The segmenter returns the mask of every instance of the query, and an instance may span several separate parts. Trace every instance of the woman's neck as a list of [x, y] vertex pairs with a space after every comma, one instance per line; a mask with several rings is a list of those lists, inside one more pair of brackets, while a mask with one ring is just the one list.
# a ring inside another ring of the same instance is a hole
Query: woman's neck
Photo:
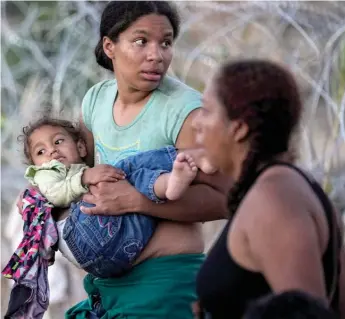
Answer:
[[146, 91], [142, 91], [132, 88], [127, 85], [124, 85], [118, 82], [118, 94], [117, 99], [124, 108], [127, 106], [135, 105], [143, 103], [147, 101], [151, 95], [153, 91], [148, 92]]
[[257, 169], [260, 169], [266, 165], [272, 162], [278, 162], [293, 163], [294, 161], [293, 155], [288, 152], [287, 152], [276, 155], [267, 160], [261, 161], [259, 163]]
[[229, 168], [228, 175], [233, 179], [231, 180], [237, 181], [240, 177], [242, 170], [243, 163], [247, 157], [248, 155], [249, 150], [249, 146], [242, 146], [237, 148], [239, 149], [233, 150], [233, 153], [236, 153], [236, 157], [232, 158], [231, 164]]
[[[242, 172], [242, 167], [248, 153], [244, 152], [238, 154], [236, 158], [233, 162], [231, 173], [229, 174], [231, 178], [235, 181], [238, 181]], [[275, 156], [268, 160], [260, 161], [259, 161], [257, 165], [256, 170], [260, 170], [263, 167], [270, 162], [276, 161], [280, 161], [289, 163], [293, 163], [294, 159], [293, 155], [288, 152], [287, 152]]]

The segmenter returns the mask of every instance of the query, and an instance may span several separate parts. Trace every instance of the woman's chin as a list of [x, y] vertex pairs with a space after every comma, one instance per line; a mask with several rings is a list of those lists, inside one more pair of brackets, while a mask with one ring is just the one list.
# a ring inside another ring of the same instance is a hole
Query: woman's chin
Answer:
[[223, 175], [227, 176], [231, 176], [232, 174], [232, 170], [231, 166], [228, 161], [224, 161], [218, 160], [217, 162], [214, 158], [212, 161], [212, 164], [219, 169], [217, 170]]
[[151, 92], [158, 88], [158, 87], [160, 84], [160, 82], [149, 82], [148, 80], [148, 83], [143, 83], [145, 84], [141, 85], [140, 91], [147, 92]]
[[163, 77], [162, 77], [160, 81], [151, 81], [143, 79], [140, 79], [140, 82], [139, 80], [136, 86], [135, 84], [136, 89], [139, 91], [145, 92], [149, 92], [153, 91], [158, 88], [162, 81]]

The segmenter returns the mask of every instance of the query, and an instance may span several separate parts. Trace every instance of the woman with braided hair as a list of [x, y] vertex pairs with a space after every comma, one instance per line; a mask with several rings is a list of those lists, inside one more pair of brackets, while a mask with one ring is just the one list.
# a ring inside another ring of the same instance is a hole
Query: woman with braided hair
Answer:
[[230, 219], [219, 238], [211, 250], [198, 275], [197, 290], [200, 302], [199, 311], [208, 313], [210, 318], [241, 318], [249, 302], [271, 292], [276, 293], [288, 290], [298, 290], [323, 299], [334, 311], [345, 316], [345, 260], [342, 245], [340, 220], [327, 197], [318, 184], [293, 164], [293, 155], [291, 151], [291, 137], [299, 122], [302, 111], [301, 101], [295, 80], [290, 73], [281, 67], [268, 61], [252, 60], [225, 64], [219, 71], [204, 93], [203, 109], [194, 120], [197, 141], [207, 152], [211, 163], [220, 168], [221, 172], [234, 180], [235, 184], [230, 191], [228, 203]]

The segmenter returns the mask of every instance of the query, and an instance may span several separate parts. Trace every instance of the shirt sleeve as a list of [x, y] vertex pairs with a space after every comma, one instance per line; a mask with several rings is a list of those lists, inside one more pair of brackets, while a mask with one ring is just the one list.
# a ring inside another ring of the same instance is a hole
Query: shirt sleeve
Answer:
[[54, 163], [53, 165], [37, 167], [38, 166], [30, 166], [27, 170], [25, 176], [34, 186], [38, 186], [40, 191], [54, 206], [61, 207], [68, 207], [70, 203], [78, 199], [83, 194], [89, 190], [82, 185], [81, 179], [83, 172], [87, 167], [85, 164], [73, 164], [68, 171], [62, 163], [56, 164]]
[[95, 86], [94, 86], [90, 88], [85, 95], [82, 102], [82, 119], [84, 123], [88, 130], [92, 132], [92, 117], [94, 105], [94, 98], [95, 90]]
[[[59, 181], [67, 175], [67, 169], [65, 165], [60, 162], [56, 160], [53, 160], [40, 166], [32, 165], [28, 166], [25, 173], [24, 177], [34, 186], [38, 186], [47, 182], [52, 182]], [[41, 171], [45, 171], [45, 174], [37, 173]]]
[[185, 121], [191, 112], [201, 107], [202, 104], [201, 99], [201, 94], [197, 91], [191, 89], [184, 92], [184, 93], [178, 96], [171, 98], [167, 106], [168, 107], [166, 120], [164, 122], [164, 127], [165, 133], [169, 141], [175, 146], [180, 131]]
[[114, 80], [105, 80], [96, 84], [88, 90], [83, 99], [82, 104], [81, 113], [82, 111], [82, 119], [85, 125], [90, 132], [92, 132], [93, 120], [100, 114], [97, 114], [97, 107], [103, 107], [103, 101], [106, 96], [109, 85], [114, 89]]

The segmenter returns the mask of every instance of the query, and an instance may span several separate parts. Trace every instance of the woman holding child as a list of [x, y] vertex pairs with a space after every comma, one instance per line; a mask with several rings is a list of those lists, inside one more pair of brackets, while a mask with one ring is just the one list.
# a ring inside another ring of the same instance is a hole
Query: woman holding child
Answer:
[[[201, 228], [196, 222], [223, 218], [226, 214], [226, 181], [216, 174], [211, 177], [197, 173], [197, 166], [206, 173], [214, 172], [200, 150], [193, 150], [194, 136], [191, 124], [195, 112], [201, 105], [201, 94], [171, 77], [165, 75], [172, 59], [172, 45], [179, 32], [179, 17], [174, 7], [167, 2], [138, 2], [114, 1], [107, 4], [102, 16], [100, 30], [100, 39], [95, 51], [97, 62], [107, 69], [113, 71], [116, 79], [99, 83], [90, 89], [84, 97], [80, 122], [81, 133], [70, 122], [45, 118], [24, 129], [24, 150], [30, 164], [26, 176], [55, 207], [68, 207], [72, 201], [71, 208], [54, 216], [59, 234], [59, 249], [72, 263], [88, 272], [83, 283], [89, 298], [67, 311], [65, 318], [193, 318], [191, 303], [196, 300], [195, 287], [196, 274], [204, 258]], [[171, 199], [166, 203], [158, 204], [166, 199]], [[190, 149], [181, 152], [176, 149]], [[83, 193], [83, 201], [78, 201]]]
[[87, 314], [94, 307], [92, 296], [98, 294], [106, 314], [103, 318], [192, 318], [189, 305], [194, 299], [195, 275], [202, 262], [203, 243], [199, 227], [194, 222], [218, 219], [226, 216], [226, 194], [231, 180], [237, 181], [229, 195], [229, 208], [232, 217], [201, 269], [198, 278], [198, 293], [202, 306], [215, 318], [242, 318], [248, 302], [270, 292], [298, 289], [328, 301], [335, 311], [344, 310], [345, 266], [344, 252], [341, 248], [341, 227], [327, 198], [317, 184], [291, 163], [290, 144], [291, 136], [300, 119], [301, 103], [295, 81], [288, 72], [273, 64], [261, 61], [246, 61], [225, 65], [218, 73], [204, 94], [204, 106], [193, 122], [195, 112], [201, 105], [200, 93], [165, 75], [172, 58], [172, 44], [178, 33], [179, 19], [172, 6], [166, 2], [110, 2], [103, 13], [100, 29], [100, 40], [95, 50], [97, 61], [100, 65], [114, 72], [116, 80], [101, 82], [88, 91], [83, 101], [81, 123], [86, 140], [90, 164], [95, 157], [95, 164], [104, 163], [112, 165], [132, 154], [171, 145], [179, 149], [201, 146], [206, 150], [211, 165], [220, 169], [223, 176], [204, 177], [204, 184], [192, 185], [179, 200], [157, 205], [143, 196], [125, 181], [110, 183], [102, 182], [90, 187], [90, 193], [84, 196], [84, 200], [97, 206], [81, 208], [88, 214], [139, 212], [161, 219], [152, 238], [141, 254], [131, 272], [119, 278], [86, 280], [85, 285], [90, 299], [69, 310], [67, 318], [87, 318]]
[[[100, 39], [95, 51], [97, 62], [102, 66], [114, 72], [116, 80], [104, 81], [94, 86], [86, 93], [82, 105], [82, 114], [80, 122], [87, 147], [88, 161], [89, 165], [96, 164], [115, 164], [131, 155], [169, 145], [182, 149], [194, 147], [194, 135], [191, 123], [196, 110], [201, 106], [201, 96], [197, 91], [170, 77], [165, 75], [172, 59], [172, 45], [178, 34], [179, 28], [179, 17], [173, 6], [167, 2], [120, 2], [109, 2], [102, 15], [100, 30]], [[179, 200], [158, 204], [147, 199], [125, 180], [114, 182], [102, 182], [89, 187], [90, 193], [83, 196], [85, 201], [97, 205], [93, 207], [81, 207], [85, 213], [92, 214], [137, 212], [160, 218], [153, 236], [136, 261], [136, 265], [129, 273], [117, 278], [96, 279], [87, 275], [84, 285], [90, 298], [71, 309], [67, 313], [66, 318], [88, 318], [88, 314], [92, 311], [105, 318], [192, 318], [191, 304], [195, 299], [195, 276], [203, 260], [203, 241], [200, 227], [196, 222], [223, 218], [226, 214], [225, 181], [216, 176], [204, 182], [197, 177], [198, 184], [190, 186]], [[101, 303], [102, 310], [97, 309], [95, 298]]]
[[[89, 186], [89, 192], [83, 196], [83, 200], [96, 206], [83, 205], [80, 209], [91, 217], [100, 214], [129, 216], [128, 212], [154, 216], [157, 223], [151, 238], [144, 246], [132, 269], [119, 277], [87, 275], [83, 284], [89, 298], [69, 310], [65, 318], [192, 318], [191, 304], [195, 299], [195, 278], [203, 260], [203, 244], [201, 231], [196, 222], [224, 218], [227, 214], [226, 195], [231, 180], [237, 181], [230, 193], [228, 203], [231, 219], [199, 272], [197, 288], [201, 306], [214, 318], [241, 318], [249, 302], [270, 292], [298, 289], [327, 301], [336, 312], [344, 309], [344, 254], [341, 250], [340, 225], [327, 198], [317, 184], [291, 163], [290, 140], [301, 114], [301, 104], [295, 81], [288, 72], [272, 63], [261, 61], [245, 61], [227, 64], [221, 68], [205, 92], [202, 111], [195, 115], [201, 104], [200, 94], [182, 83], [165, 75], [172, 59], [172, 44], [179, 31], [179, 18], [174, 8], [168, 2], [109, 2], [103, 13], [100, 28], [100, 40], [95, 51], [97, 63], [114, 73], [116, 80], [104, 81], [91, 88], [84, 97], [80, 124], [85, 143], [77, 144], [75, 162], [85, 157], [88, 165], [105, 164], [120, 166], [129, 176], [123, 180], [123, 172], [107, 167], [83, 168], [82, 181]], [[144, 175], [139, 174], [132, 180], [133, 171], [147, 169], [147, 165], [159, 171], [145, 181]], [[196, 175], [196, 165], [208, 174], [218, 168], [224, 176], [199, 174], [194, 183], [189, 187]], [[207, 153], [207, 158], [195, 151], [183, 151], [176, 156], [177, 149], [190, 149], [200, 145]], [[137, 183], [145, 183], [148, 194], [138, 191]], [[168, 163], [168, 168], [158, 169], [161, 158]], [[165, 198], [174, 200], [161, 204], [155, 203]], [[151, 224], [151, 218], [142, 218]], [[164, 150], [162, 157], [157, 149]]]
[[222, 218], [226, 215], [225, 198], [231, 180], [237, 180], [229, 198], [229, 207], [232, 218], [201, 269], [198, 280], [198, 292], [201, 303], [214, 318], [241, 318], [248, 302], [272, 290], [299, 289], [320, 298], [327, 299], [336, 311], [344, 306], [344, 256], [339, 254], [340, 240], [339, 222], [333, 222], [333, 211], [318, 186], [290, 163], [292, 156], [289, 152], [290, 137], [300, 118], [301, 106], [295, 82], [285, 70], [266, 62], [258, 61], [229, 64], [223, 67], [205, 93], [204, 107], [193, 122], [195, 112], [201, 105], [200, 95], [189, 87], [165, 75], [172, 57], [171, 46], [178, 33], [178, 16], [171, 5], [165, 2], [112, 2], [104, 9], [100, 29], [100, 40], [95, 51], [98, 64], [114, 72], [116, 80], [101, 82], [89, 90], [83, 101], [81, 123], [85, 135], [90, 162], [114, 164], [132, 154], [171, 145], [181, 149], [202, 146], [207, 152], [211, 164], [219, 168], [226, 178], [212, 175], [202, 184], [192, 185], [179, 200], [157, 205], [143, 196], [125, 181], [98, 184], [90, 187], [90, 194], [84, 195], [84, 200], [97, 206], [83, 209], [87, 214], [142, 212], [161, 219], [152, 238], [139, 257], [133, 270], [123, 277], [85, 282], [90, 298], [68, 312], [68, 317], [85, 318], [92, 305], [92, 293], [100, 294], [102, 306], [108, 317], [145, 318], [191, 318], [189, 304], [194, 298], [194, 280], [196, 272], [202, 262], [203, 245], [200, 230], [194, 222]]

